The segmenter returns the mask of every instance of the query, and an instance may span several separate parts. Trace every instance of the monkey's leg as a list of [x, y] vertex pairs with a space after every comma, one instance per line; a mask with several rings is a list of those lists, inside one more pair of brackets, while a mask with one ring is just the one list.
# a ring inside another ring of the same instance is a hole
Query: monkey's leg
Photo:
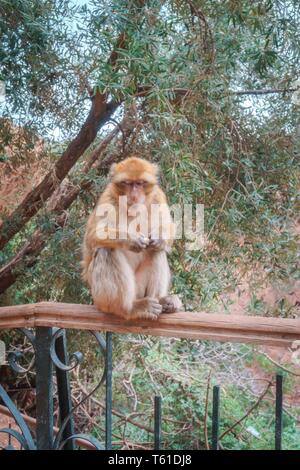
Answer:
[[170, 283], [171, 276], [166, 253], [165, 251], [154, 252], [149, 253], [144, 262], [143, 262], [136, 273], [137, 298], [148, 296], [152, 298], [158, 299], [167, 295]]
[[136, 300], [136, 281], [133, 269], [122, 251], [102, 248], [97, 250], [91, 266], [90, 282], [94, 303], [99, 310], [104, 312], [117, 314], [127, 319], [145, 318], [148, 319], [156, 319], [161, 312], [162, 308], [157, 299], [147, 297], [142, 299]]
[[182, 309], [182, 305], [181, 301], [177, 295], [168, 295], [168, 291], [170, 283], [170, 271], [167, 258], [165, 251], [161, 251], [157, 252], [152, 252], [144, 262], [136, 273], [137, 285], [137, 296], [141, 297], [145, 295], [158, 299], [164, 313], [174, 313], [179, 311]]
[[99, 310], [108, 313], [113, 313], [125, 317], [131, 312], [136, 295], [135, 280], [134, 272], [123, 253], [119, 250], [114, 250], [103, 248], [99, 248], [95, 254], [92, 262], [89, 267], [88, 278], [94, 303]]
[[176, 295], [169, 295], [159, 299], [159, 303], [161, 304], [163, 313], [173, 313], [178, 312], [182, 310], [182, 303], [178, 296]]

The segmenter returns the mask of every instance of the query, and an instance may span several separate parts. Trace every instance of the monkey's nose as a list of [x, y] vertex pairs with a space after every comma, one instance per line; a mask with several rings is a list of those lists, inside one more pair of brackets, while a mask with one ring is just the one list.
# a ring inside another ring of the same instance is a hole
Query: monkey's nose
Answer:
[[139, 198], [139, 193], [136, 191], [132, 191], [130, 197], [131, 195], [131, 199], [136, 200]]

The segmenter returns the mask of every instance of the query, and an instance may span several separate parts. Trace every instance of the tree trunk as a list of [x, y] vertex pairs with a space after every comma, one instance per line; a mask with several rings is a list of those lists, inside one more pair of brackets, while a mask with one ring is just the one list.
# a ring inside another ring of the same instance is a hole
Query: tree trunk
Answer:
[[[66, 211], [81, 192], [90, 189], [94, 183], [90, 178], [82, 182], [79, 186], [71, 187], [66, 191], [57, 196], [53, 194], [53, 200], [49, 200], [49, 215], [54, 213], [55, 217], [50, 227], [46, 229], [37, 229], [33, 234], [31, 238], [19, 251], [4, 267], [0, 269], [0, 294], [4, 293], [17, 279], [23, 273], [24, 269], [32, 267], [38, 260], [38, 256], [46, 245], [51, 234], [55, 232], [57, 228], [63, 226], [67, 216]], [[122, 122], [103, 140], [91, 154], [88, 159], [82, 170], [82, 174], [88, 174], [89, 170], [93, 167], [96, 161], [121, 128], [124, 136], [128, 137], [136, 124], [136, 120], [127, 120], [125, 117]], [[102, 167], [103, 161], [97, 163], [96, 168]], [[112, 163], [110, 155], [107, 162]]]
[[39, 210], [49, 198], [77, 161], [84, 152], [94, 140], [98, 131], [110, 118], [119, 105], [119, 103], [106, 103], [106, 96], [97, 92], [93, 99], [91, 110], [85, 122], [77, 136], [73, 140], [59, 159], [52, 170], [47, 174], [38, 186], [33, 189], [11, 215], [8, 219], [4, 221], [0, 230], [0, 249], [2, 249], [11, 238], [20, 231], [23, 227]]

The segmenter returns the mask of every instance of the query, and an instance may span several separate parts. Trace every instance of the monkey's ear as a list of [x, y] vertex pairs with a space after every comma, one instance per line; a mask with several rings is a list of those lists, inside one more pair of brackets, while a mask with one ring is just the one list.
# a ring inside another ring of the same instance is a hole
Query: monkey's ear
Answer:
[[109, 178], [112, 179], [114, 177], [117, 164], [115, 163], [113, 163], [110, 168], [109, 173]]

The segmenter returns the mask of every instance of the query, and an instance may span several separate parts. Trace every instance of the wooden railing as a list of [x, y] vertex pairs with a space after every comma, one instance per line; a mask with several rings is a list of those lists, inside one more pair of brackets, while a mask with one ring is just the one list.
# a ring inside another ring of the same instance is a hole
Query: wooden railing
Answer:
[[[0, 330], [20, 329], [32, 346], [35, 360], [30, 362], [30, 368], [36, 366], [36, 419], [23, 415], [16, 407], [4, 387], [0, 383], [0, 413], [12, 416], [18, 426], [17, 431], [5, 428], [0, 429], [0, 433], [8, 434], [9, 443], [12, 435], [18, 442], [21, 448], [30, 449], [75, 449], [76, 445], [86, 448], [112, 449], [112, 333], [127, 333], [228, 342], [248, 343], [287, 347], [300, 340], [300, 319], [289, 319], [240, 315], [210, 314], [202, 312], [184, 312], [173, 314], [163, 314], [155, 321], [138, 320], [127, 321], [115, 315], [100, 313], [94, 306], [48, 302], [4, 307], [0, 307]], [[74, 353], [69, 364], [65, 329], [89, 330], [98, 344], [97, 348], [105, 357], [105, 366], [101, 380], [91, 393], [78, 404], [72, 406], [71, 390], [69, 372], [81, 361], [79, 353]], [[103, 383], [106, 387], [105, 410], [105, 444], [91, 436], [74, 432], [73, 411], [99, 388]], [[282, 376], [277, 373], [275, 387], [276, 404], [275, 411], [275, 449], [281, 449], [282, 435], [283, 395]], [[219, 449], [219, 386], [213, 387], [212, 434], [212, 449]], [[155, 449], [159, 449], [161, 429], [160, 397], [155, 397], [154, 422]], [[55, 370], [60, 421], [60, 428], [55, 428], [53, 420], [53, 374]], [[23, 353], [14, 350], [7, 355], [9, 365], [18, 373], [24, 373], [19, 361]], [[99, 332], [106, 331], [106, 340]]]
[[143, 320], [126, 321], [118, 316], [98, 312], [94, 306], [87, 305], [47, 302], [40, 303], [5, 307], [0, 307], [0, 329], [6, 329], [26, 327], [52, 327], [82, 329], [101, 331], [107, 331], [119, 333], [137, 333], [149, 335], [208, 340], [224, 342], [234, 342], [260, 344], [279, 346], [289, 346], [295, 341], [300, 339], [300, 319], [290, 319], [241, 315], [212, 314], [201, 312], [186, 312], [170, 314], [162, 314], [157, 321]]

